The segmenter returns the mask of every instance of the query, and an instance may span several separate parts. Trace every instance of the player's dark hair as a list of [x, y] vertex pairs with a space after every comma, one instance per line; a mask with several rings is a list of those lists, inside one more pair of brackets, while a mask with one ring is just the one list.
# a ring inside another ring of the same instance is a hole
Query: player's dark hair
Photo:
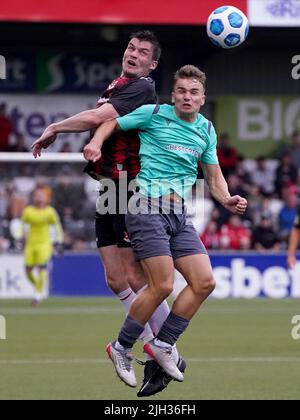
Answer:
[[155, 61], [159, 61], [162, 51], [160, 44], [155, 34], [151, 31], [147, 30], [142, 30], [144, 31], [140, 31], [133, 33], [130, 37], [130, 41], [134, 38], [138, 39], [140, 41], [146, 41], [152, 44], [153, 46], [153, 58]]
[[175, 84], [180, 79], [188, 79], [193, 78], [199, 80], [205, 89], [206, 81], [206, 74], [203, 72], [198, 68], [192, 65], [186, 65], [181, 68], [175, 73], [174, 80]]

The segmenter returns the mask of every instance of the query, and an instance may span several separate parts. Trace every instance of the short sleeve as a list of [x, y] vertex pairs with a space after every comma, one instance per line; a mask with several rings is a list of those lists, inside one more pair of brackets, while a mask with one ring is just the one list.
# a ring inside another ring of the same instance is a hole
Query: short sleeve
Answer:
[[121, 130], [126, 131], [136, 129], [144, 129], [150, 124], [152, 116], [155, 111], [156, 105], [145, 105], [122, 117], [116, 118]]
[[217, 136], [213, 125], [210, 121], [208, 124], [208, 131], [209, 139], [207, 147], [205, 151], [202, 155], [201, 157], [201, 161], [205, 164], [219, 165], [219, 162], [217, 154]]
[[142, 106], [148, 104], [157, 104], [157, 99], [154, 82], [150, 81], [147, 79], [139, 79], [135, 81], [127, 84], [114, 92], [109, 101], [113, 106], [120, 116], [125, 115]]

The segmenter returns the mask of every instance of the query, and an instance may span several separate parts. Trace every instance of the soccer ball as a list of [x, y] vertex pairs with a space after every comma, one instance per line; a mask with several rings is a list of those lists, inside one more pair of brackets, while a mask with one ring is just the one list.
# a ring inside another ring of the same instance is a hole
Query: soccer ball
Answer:
[[222, 6], [217, 9], [209, 16], [207, 24], [207, 30], [208, 36], [213, 43], [219, 47], [228, 49], [236, 47], [242, 44], [248, 36], [249, 30], [249, 23], [247, 18], [244, 13], [237, 8], [232, 6]]

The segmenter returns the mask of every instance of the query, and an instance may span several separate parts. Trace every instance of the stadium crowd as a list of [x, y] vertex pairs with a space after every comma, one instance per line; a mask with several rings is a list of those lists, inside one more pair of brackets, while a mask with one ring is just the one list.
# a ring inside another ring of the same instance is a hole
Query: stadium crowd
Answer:
[[[288, 237], [294, 221], [299, 203], [300, 189], [300, 173], [298, 168], [300, 160], [300, 133], [294, 132], [291, 136], [289, 142], [279, 147], [271, 157], [260, 156], [255, 160], [244, 159], [231, 144], [229, 135], [224, 133], [219, 136], [218, 154], [220, 163], [232, 195], [238, 194], [248, 199], [249, 207], [247, 213], [243, 218], [231, 215], [212, 199], [206, 189], [204, 200], [204, 214], [199, 221], [191, 210], [190, 215], [204, 243], [209, 250], [237, 250], [276, 251], [286, 249]], [[7, 163], [1, 162], [0, 169], [0, 252], [17, 250], [19, 242], [15, 238], [14, 232], [26, 205], [30, 202], [32, 193], [37, 186], [45, 189], [49, 201], [57, 210], [61, 218], [65, 233], [65, 250], [82, 251], [95, 249], [93, 218], [95, 211], [95, 200], [97, 196], [97, 184], [82, 172], [84, 165], [69, 163], [49, 164]], [[23, 134], [17, 133], [13, 147], [9, 142], [9, 138], [12, 133], [12, 128], [3, 103], [0, 107], [0, 152], [29, 152]], [[69, 144], [62, 144], [61, 152], [70, 152]], [[201, 167], [199, 167], [199, 178], [201, 178]]]

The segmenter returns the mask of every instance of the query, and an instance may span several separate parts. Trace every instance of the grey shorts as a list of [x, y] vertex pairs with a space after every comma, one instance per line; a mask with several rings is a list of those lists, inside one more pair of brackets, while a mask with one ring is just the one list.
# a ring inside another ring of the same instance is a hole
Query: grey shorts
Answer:
[[[208, 255], [205, 247], [201, 241], [192, 223], [187, 222], [187, 211], [185, 205], [172, 202], [168, 202], [168, 207], [159, 199], [150, 201], [148, 198], [140, 195], [135, 195], [129, 203], [128, 213], [126, 217], [126, 225], [135, 256], [136, 261], [139, 261], [158, 256], [171, 256], [174, 260], [183, 257], [200, 254]], [[140, 210], [137, 211], [136, 206], [137, 197], [139, 197]]]

